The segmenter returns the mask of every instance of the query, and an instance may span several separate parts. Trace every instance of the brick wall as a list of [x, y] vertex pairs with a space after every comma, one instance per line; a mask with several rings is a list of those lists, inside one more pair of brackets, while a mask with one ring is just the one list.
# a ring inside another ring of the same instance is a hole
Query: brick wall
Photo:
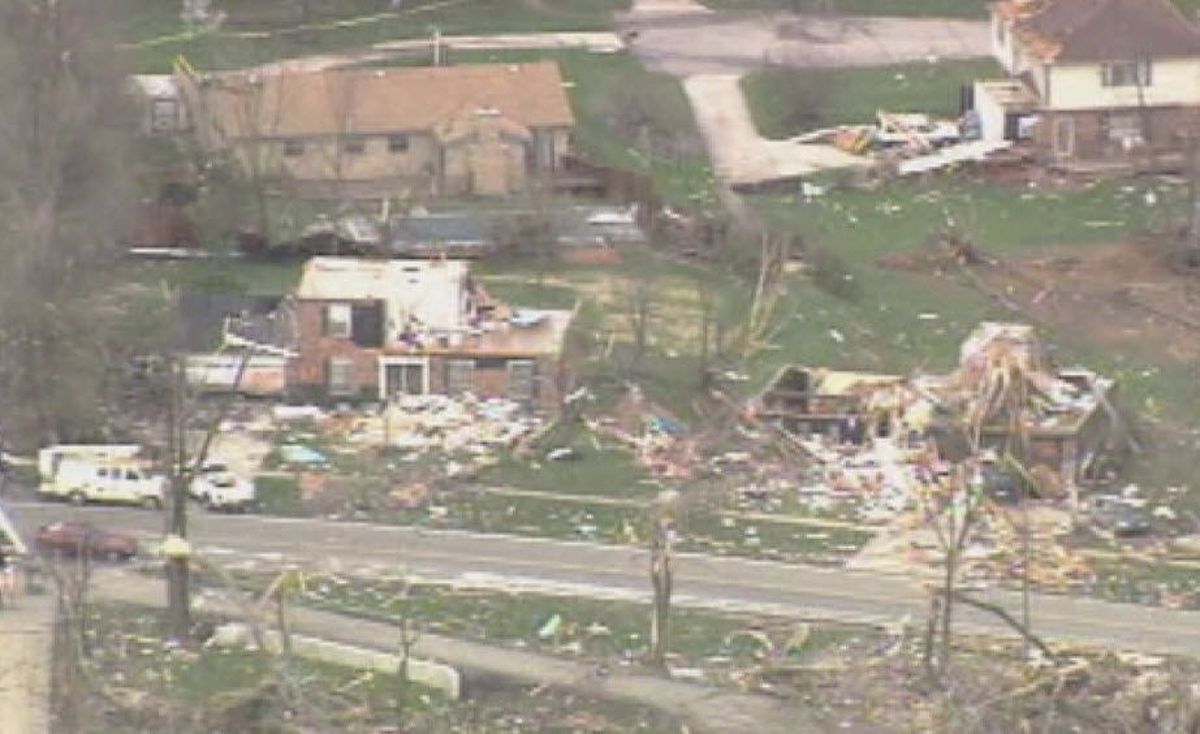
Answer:
[[[1096, 111], [1078, 112], [1046, 112], [1037, 129], [1036, 140], [1038, 144], [1053, 154], [1055, 129], [1058, 120], [1066, 118], [1073, 120], [1075, 141], [1073, 158], [1080, 160], [1118, 159], [1144, 151], [1144, 147], [1127, 152], [1121, 144], [1107, 138], [1104, 112]], [[1148, 122], [1150, 149], [1156, 152], [1181, 150], [1186, 146], [1181, 134], [1200, 126], [1200, 108], [1171, 107], [1167, 108], [1149, 108], [1143, 111], [1136, 108], [1116, 110], [1112, 114], [1146, 116]]]
[[306, 392], [325, 393], [329, 377], [329, 363], [332, 358], [343, 358], [352, 360], [352, 383], [362, 392], [369, 392], [373, 396], [377, 393], [378, 375], [378, 357], [380, 350], [360, 347], [347, 338], [328, 337], [324, 333], [324, 315], [325, 303], [317, 301], [298, 301], [295, 310], [300, 356], [289, 364], [289, 387]]
[[[295, 308], [300, 356], [289, 363], [288, 370], [289, 391], [315, 396], [326, 396], [329, 378], [329, 361], [334, 358], [343, 358], [352, 360], [352, 381], [359, 393], [372, 398], [377, 397], [381, 350], [356, 346], [349, 338], [335, 338], [324, 335], [325, 303], [317, 301], [298, 301]], [[447, 362], [454, 359], [474, 359], [477, 365], [473, 373], [473, 392], [481, 398], [507, 398], [509, 394], [507, 357], [481, 358], [475, 355], [438, 355], [429, 357], [429, 391], [438, 395], [447, 391]], [[557, 356], [548, 355], [535, 359], [536, 406], [543, 409], [554, 410], [559, 406], [563, 395], [571, 389], [570, 376]]]

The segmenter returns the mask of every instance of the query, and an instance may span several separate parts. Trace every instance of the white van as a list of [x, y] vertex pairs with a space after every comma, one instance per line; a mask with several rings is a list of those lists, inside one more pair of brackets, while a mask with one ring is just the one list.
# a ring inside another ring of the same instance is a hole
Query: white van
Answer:
[[151, 474], [136, 462], [128, 459], [116, 458], [64, 457], [57, 465], [54, 476], [41, 484], [40, 491], [42, 495], [52, 498], [65, 499], [77, 504], [92, 502], [134, 504], [152, 508], [160, 508], [164, 505], [165, 481], [162, 476]]
[[44, 486], [53, 482], [60, 464], [67, 459], [110, 460], [134, 460], [141, 452], [141, 447], [135, 444], [60, 444], [39, 450], [37, 464], [41, 482]]

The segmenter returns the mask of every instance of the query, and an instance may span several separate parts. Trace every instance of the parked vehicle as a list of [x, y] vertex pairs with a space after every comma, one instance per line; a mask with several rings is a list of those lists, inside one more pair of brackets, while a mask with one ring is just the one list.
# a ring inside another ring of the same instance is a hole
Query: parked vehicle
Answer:
[[67, 444], [45, 447], [38, 452], [37, 467], [41, 482], [45, 484], [52, 482], [57, 474], [59, 467], [64, 461], [85, 459], [96, 460], [133, 460], [141, 451], [141, 447], [135, 444]]
[[35, 535], [35, 546], [43, 555], [56, 553], [71, 556], [84, 555], [111, 560], [127, 560], [137, 555], [139, 551], [138, 541], [130, 535], [105, 531], [87, 522], [61, 521], [39, 527]]
[[135, 460], [121, 456], [89, 456], [68, 455], [57, 458], [53, 463], [49, 478], [44, 474], [39, 491], [45, 497], [63, 499], [79, 504], [94, 502], [134, 504], [152, 508], [162, 508], [165, 488], [165, 478], [150, 473]]
[[212, 464], [202, 468], [190, 483], [189, 490], [191, 497], [211, 510], [241, 511], [251, 509], [256, 505], [257, 500], [253, 482], [238, 476], [231, 472], [223, 464]]

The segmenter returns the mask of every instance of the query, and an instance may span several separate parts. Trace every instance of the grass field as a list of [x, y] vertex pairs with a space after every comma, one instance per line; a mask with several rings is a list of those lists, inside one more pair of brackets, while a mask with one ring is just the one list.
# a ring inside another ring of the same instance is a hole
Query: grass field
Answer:
[[123, 6], [119, 34], [132, 53], [131, 64], [142, 73], [163, 73], [169, 71], [174, 58], [181, 54], [200, 70], [234, 68], [284, 58], [356, 48], [389, 40], [430, 36], [436, 26], [444, 35], [518, 32], [602, 30], [611, 28], [613, 11], [628, 7], [628, 0], [540, 0], [536, 3], [523, 0], [409, 0], [398, 10], [390, 12], [387, 0], [310, 0], [310, 16], [305, 20], [300, 11], [301, 4], [287, 0], [238, 0], [215, 4], [228, 15], [218, 31], [189, 36], [178, 15], [179, 4], [150, 0], [119, 0]]
[[[788, 69], [768, 69], [754, 72], [742, 78], [741, 84], [756, 127], [767, 138], [787, 138], [808, 130], [842, 124], [870, 124], [875, 122], [877, 111], [922, 112], [945, 117], [955, 117], [959, 114], [960, 88], [978, 79], [1003, 75], [1000, 67], [992, 60], [942, 61], [935, 64], [922, 62], [873, 68], [799, 71]], [[813, 114], [803, 124], [788, 120], [788, 87], [797, 79], [797, 75], [805, 75], [803, 83], [820, 103]]]
[[[435, 633], [505, 645], [518, 645], [541, 651], [606, 660], [641, 661], [647, 655], [651, 604], [632, 601], [602, 600], [528, 592], [515, 593], [383, 580], [352, 579], [330, 576], [310, 576], [300, 603], [365, 618], [399, 621], [405, 614], [416, 628]], [[802, 622], [795, 620], [676, 608], [672, 613], [671, 653], [676, 656], [674, 665], [723, 669], [753, 665], [759, 647], [735, 633], [751, 629], [763, 631], [777, 646], [787, 641]], [[844, 642], [870, 640], [878, 633], [868, 628], [823, 624], [810, 627], [804, 643], [788, 655], [794, 660], [814, 658]], [[553, 634], [538, 634], [556, 615], [561, 621]]]
[[[896, 182], [877, 192], [842, 191], [807, 202], [798, 197], [777, 196], [759, 197], [755, 204], [782, 229], [800, 232], [813, 244], [834, 251], [850, 266], [863, 297], [857, 303], [835, 298], [802, 279], [795, 282], [786, 311], [794, 323], [780, 334], [778, 353], [753, 366], [753, 374], [762, 380], [784, 361], [875, 369], [945, 368], [953, 365], [960, 340], [982, 319], [1012, 319], [1021, 317], [949, 278], [881, 269], [877, 261], [884, 255], [921, 247], [951, 219], [983, 251], [1015, 255], [1028, 254], [1050, 245], [1086, 246], [1128, 237], [1164, 220], [1166, 205], [1152, 208], [1144, 204], [1144, 194], [1153, 187], [1165, 201], [1178, 203], [1179, 189], [1155, 180], [1103, 182], [1080, 190], [1059, 192], [995, 185], [962, 175], [947, 174], [926, 182]], [[1180, 418], [1194, 414], [1200, 395], [1190, 370], [1147, 363], [1142, 355], [1103, 352], [1066, 333], [1044, 335], [1058, 351], [1060, 361], [1078, 361], [1119, 377], [1125, 397], [1137, 406], [1150, 397]]]

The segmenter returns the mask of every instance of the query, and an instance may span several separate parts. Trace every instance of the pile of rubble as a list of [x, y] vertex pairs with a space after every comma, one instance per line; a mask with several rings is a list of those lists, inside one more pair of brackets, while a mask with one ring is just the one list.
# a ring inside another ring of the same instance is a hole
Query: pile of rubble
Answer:
[[475, 456], [490, 455], [501, 449], [509, 449], [544, 425], [542, 418], [527, 412], [520, 403], [502, 399], [480, 399], [470, 395], [456, 396], [432, 395], [400, 395], [381, 409], [365, 412], [355, 412], [333, 415], [322, 424], [322, 431], [332, 440], [351, 448], [384, 447], [403, 450], [413, 456], [434, 452]]
[[[936, 544], [923, 519], [922, 493], [959, 467], [966, 467], [968, 480], [989, 497], [970, 549], [971, 575], [981, 579], [1015, 574], [1027, 556], [1036, 582], [1058, 587], [1087, 581], [1092, 576], [1087, 564], [1058, 542], [1071, 531], [1070, 510], [1078, 509], [1078, 487], [1096, 476], [1101, 462], [1121, 434], [1118, 415], [1111, 403], [1115, 383], [1083, 368], [1061, 369], [1051, 365], [1029, 325], [983, 322], [962, 344], [957, 368], [945, 374], [883, 375], [786, 366], [751, 406], [756, 419], [776, 427], [811, 458], [811, 471], [795, 495], [800, 504], [815, 512], [834, 512], [858, 522], [893, 525], [863, 554], [864, 562], [895, 562], [913, 567], [937, 562]], [[1013, 504], [1028, 493], [1040, 497], [1039, 521], [1030, 525], [1028, 557], [1024, 549], [1026, 516]], [[1005, 447], [1016, 437], [1028, 448], [1023, 466], [1005, 460]], [[975, 451], [963, 437], [967, 426], [979, 432]]]

